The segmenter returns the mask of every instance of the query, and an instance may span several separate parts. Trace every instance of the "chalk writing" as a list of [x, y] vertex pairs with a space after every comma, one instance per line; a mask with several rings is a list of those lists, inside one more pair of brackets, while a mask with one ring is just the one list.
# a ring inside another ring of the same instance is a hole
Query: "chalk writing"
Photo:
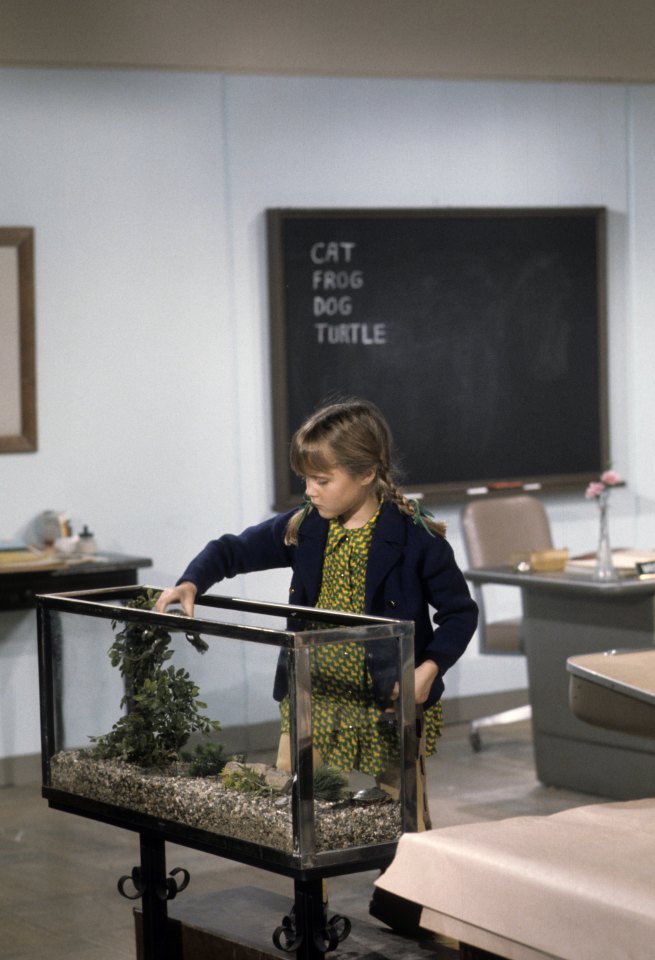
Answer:
[[329, 241], [314, 243], [311, 248], [310, 255], [312, 262], [319, 264], [329, 263], [350, 262], [352, 257], [352, 252], [356, 244], [349, 241]]
[[326, 290], [341, 289], [360, 289], [363, 285], [363, 275], [361, 270], [346, 271], [346, 270], [337, 271], [327, 270], [314, 270], [312, 274], [312, 286], [313, 290], [321, 289]]
[[315, 317], [324, 315], [333, 316], [337, 315], [346, 316], [352, 314], [352, 300], [350, 295], [344, 295], [340, 297], [332, 296], [327, 297], [317, 296], [313, 297], [313, 313]]
[[[315, 318], [332, 318], [351, 317], [356, 306], [352, 294], [343, 291], [360, 291], [364, 285], [364, 272], [360, 269], [351, 269], [357, 244], [351, 241], [330, 240], [312, 243], [309, 253], [311, 262], [321, 266], [311, 271], [311, 284], [314, 295], [312, 299], [312, 313]], [[368, 346], [384, 345], [387, 341], [386, 323], [363, 323], [350, 321], [333, 323], [319, 322], [314, 323], [317, 343], [323, 345], [353, 345], [358, 344]], [[324, 268], [324, 264], [334, 265], [338, 268]]]
[[360, 323], [356, 322], [333, 324], [322, 322], [314, 324], [317, 332], [317, 340], [319, 344], [347, 344], [382, 345], [386, 343], [386, 323]]

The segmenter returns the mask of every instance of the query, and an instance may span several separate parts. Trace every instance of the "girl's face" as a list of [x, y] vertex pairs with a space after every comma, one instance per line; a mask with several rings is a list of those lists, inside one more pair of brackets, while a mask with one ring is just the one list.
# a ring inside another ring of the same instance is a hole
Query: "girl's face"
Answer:
[[375, 491], [375, 470], [363, 476], [354, 476], [340, 467], [336, 466], [305, 477], [306, 491], [316, 509], [322, 518], [327, 519], [339, 518], [344, 527], [354, 529], [362, 526], [373, 516], [378, 506], [378, 500]]

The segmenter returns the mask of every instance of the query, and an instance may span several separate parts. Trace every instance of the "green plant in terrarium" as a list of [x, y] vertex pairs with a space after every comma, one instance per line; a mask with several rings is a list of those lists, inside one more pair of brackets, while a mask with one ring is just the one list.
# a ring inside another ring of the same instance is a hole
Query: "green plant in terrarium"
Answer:
[[[207, 705], [198, 699], [199, 690], [186, 670], [165, 664], [172, 658], [171, 635], [166, 628], [129, 620], [112, 622], [112, 627], [121, 626], [109, 651], [110, 662], [125, 679], [125, 692], [120, 705], [128, 710], [105, 735], [90, 738], [95, 744], [94, 753], [97, 758], [116, 758], [145, 767], [163, 768], [177, 760], [181, 749], [194, 731], [207, 735], [220, 729], [220, 723], [201, 714]], [[153, 609], [159, 595], [157, 591], [148, 590], [127, 603], [128, 607], [145, 610]], [[186, 633], [186, 639], [198, 652], [203, 653], [209, 648], [198, 634]]]
[[315, 770], [313, 775], [314, 795], [316, 799], [334, 802], [340, 801], [346, 799], [349, 795], [347, 775], [341, 769], [333, 766], [318, 766]]
[[264, 793], [268, 794], [272, 793], [271, 788], [266, 785], [264, 776], [259, 772], [245, 765], [240, 765], [236, 768], [222, 771], [221, 776], [222, 781], [225, 787], [229, 789], [244, 793]]
[[[343, 801], [349, 797], [348, 782], [346, 774], [339, 768], [328, 766], [318, 766], [314, 772], [313, 779], [315, 799], [333, 802]], [[222, 771], [221, 776], [223, 784], [226, 788], [244, 793], [273, 794], [274, 790], [266, 782], [264, 775], [244, 763]]]
[[212, 742], [207, 742], [196, 744], [193, 752], [182, 751], [182, 759], [189, 763], [189, 777], [210, 777], [219, 775], [226, 763], [223, 745]]

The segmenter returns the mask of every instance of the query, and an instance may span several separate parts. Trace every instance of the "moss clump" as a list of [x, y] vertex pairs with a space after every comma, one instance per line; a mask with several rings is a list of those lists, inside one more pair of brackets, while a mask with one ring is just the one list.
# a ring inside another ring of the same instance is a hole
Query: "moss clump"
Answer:
[[238, 766], [234, 765], [231, 769], [222, 771], [221, 776], [225, 788], [245, 793], [271, 793], [272, 789], [266, 784], [264, 775], [246, 765], [239, 764]]
[[219, 776], [226, 763], [223, 746], [213, 742], [207, 742], [201, 744], [197, 744], [193, 752], [182, 751], [182, 759], [189, 763], [189, 775], [193, 777], [206, 777]]
[[334, 802], [342, 801], [349, 797], [348, 781], [344, 772], [339, 768], [331, 766], [318, 766], [314, 772], [314, 795], [316, 799]]
[[[245, 793], [252, 793], [269, 794], [277, 791], [266, 782], [265, 775], [244, 763], [232, 763], [229, 768], [222, 771], [221, 778], [225, 788]], [[331, 802], [338, 802], [346, 800], [350, 797], [347, 778], [344, 772], [337, 767], [321, 766], [316, 768], [313, 779], [315, 799]]]

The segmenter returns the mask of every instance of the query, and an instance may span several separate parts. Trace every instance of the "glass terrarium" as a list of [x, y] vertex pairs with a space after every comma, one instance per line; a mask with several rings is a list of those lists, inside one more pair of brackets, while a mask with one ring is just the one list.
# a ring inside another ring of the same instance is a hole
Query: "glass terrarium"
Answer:
[[391, 860], [400, 833], [416, 829], [416, 744], [412, 623], [212, 596], [199, 598], [193, 620], [174, 610], [158, 615], [152, 608], [157, 589], [135, 586], [38, 598], [40, 689], [42, 720], [43, 792], [51, 806], [302, 879], [383, 867]]

